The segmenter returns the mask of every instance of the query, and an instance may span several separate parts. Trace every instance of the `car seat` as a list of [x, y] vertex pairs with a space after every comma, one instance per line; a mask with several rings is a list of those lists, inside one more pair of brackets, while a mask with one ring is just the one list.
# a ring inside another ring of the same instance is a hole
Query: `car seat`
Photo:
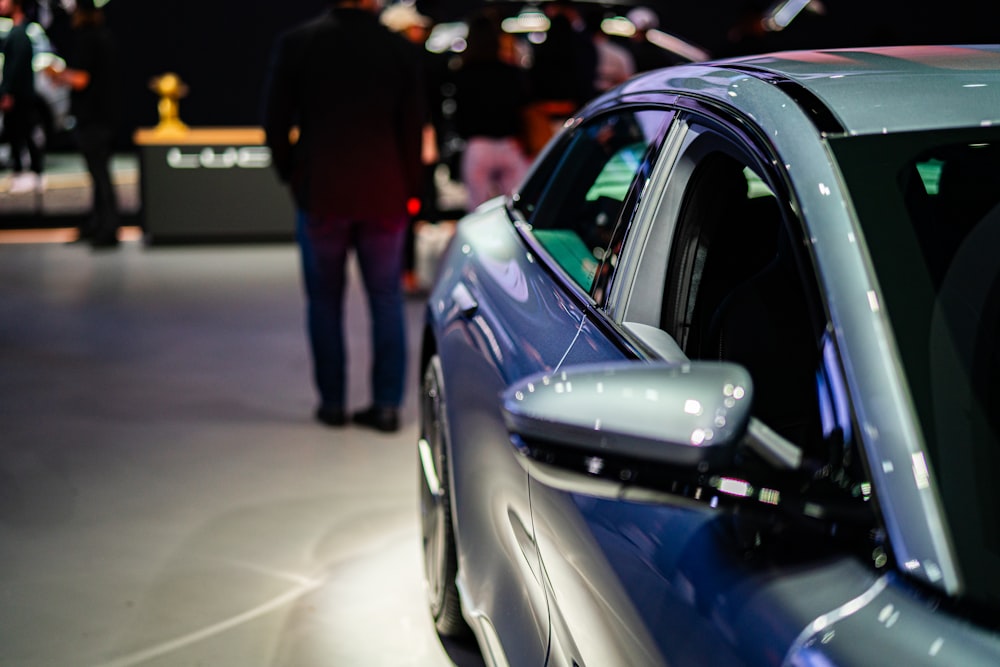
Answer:
[[779, 232], [773, 257], [764, 267], [732, 289], [722, 300], [713, 313], [707, 339], [712, 348], [704, 350], [713, 358], [738, 363], [748, 370], [754, 383], [753, 413], [779, 434], [795, 443], [815, 442], [821, 432], [818, 410], [816, 380], [819, 352], [801, 279], [795, 265], [788, 234]]

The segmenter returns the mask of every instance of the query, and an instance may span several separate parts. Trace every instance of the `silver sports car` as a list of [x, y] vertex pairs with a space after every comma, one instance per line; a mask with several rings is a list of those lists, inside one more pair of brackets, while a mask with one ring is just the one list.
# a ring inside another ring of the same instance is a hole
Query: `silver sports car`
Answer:
[[421, 501], [429, 607], [441, 635], [472, 634], [489, 665], [537, 666], [686, 665], [999, 665], [1000, 657], [1000, 255], [1000, 46], [941, 46], [780, 53], [660, 70], [639, 76], [588, 105], [552, 140], [517, 193], [487, 203], [459, 223], [429, 299], [423, 348], [422, 420], [419, 446]]

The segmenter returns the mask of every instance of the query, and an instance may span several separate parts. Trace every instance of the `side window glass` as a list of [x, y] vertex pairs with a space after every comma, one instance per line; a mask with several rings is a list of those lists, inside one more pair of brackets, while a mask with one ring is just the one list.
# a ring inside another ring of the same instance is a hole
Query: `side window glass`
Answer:
[[635, 110], [602, 117], [577, 129], [558, 156], [549, 158], [555, 161], [551, 177], [538, 192], [532, 204], [523, 208], [535, 238], [576, 283], [589, 293], [598, 269], [607, 252], [613, 230], [623, 212], [624, 204], [650, 148], [660, 134], [669, 112], [661, 110]]
[[715, 137], [707, 138], [720, 148], [692, 152], [686, 157], [695, 163], [686, 182], [670, 260], [665, 296], [663, 328], [673, 335], [689, 358], [734, 361], [749, 370], [754, 384], [754, 415], [783, 437], [801, 447], [811, 457], [827, 458], [822, 417], [824, 400], [817, 388], [822, 367], [821, 350], [822, 325], [817, 319], [813, 282], [803, 273], [786, 212], [753, 159]]

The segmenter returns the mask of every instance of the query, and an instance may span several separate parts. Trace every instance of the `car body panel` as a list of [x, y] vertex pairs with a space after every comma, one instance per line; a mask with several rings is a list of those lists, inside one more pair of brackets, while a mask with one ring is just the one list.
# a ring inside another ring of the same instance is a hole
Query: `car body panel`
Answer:
[[[870, 49], [774, 54], [672, 68], [641, 75], [591, 103], [563, 132], [567, 136], [605, 111], [638, 104], [676, 113], [651, 173], [644, 175], [633, 218], [622, 217], [625, 240], [605, 303], [581, 289], [538, 242], [536, 230], [504, 200], [494, 200], [460, 222], [428, 303], [424, 353], [441, 359], [451, 435], [450, 475], [463, 607], [490, 664], [585, 665], [704, 665], [795, 665], [928, 664], [995, 664], [1000, 657], [1000, 634], [958, 601], [971, 583], [963, 581], [897, 349], [895, 336], [856, 212], [830, 143], [838, 137], [993, 123], [1000, 114], [1000, 49], [992, 46]], [[522, 379], [585, 365], [687, 360], [669, 336], [658, 344], [653, 333], [663, 313], [649, 306], [646, 281], [662, 283], [666, 274], [647, 269], [666, 260], [684, 202], [670, 194], [684, 183], [683, 155], [694, 138], [690, 127], [701, 122], [718, 124], [776, 175], [772, 185], [821, 296], [826, 326], [821, 354], [845, 385], [838, 390], [855, 422], [874, 494], [870, 511], [879, 521], [867, 535], [841, 535], [821, 520], [786, 524], [760, 505], [727, 506], [724, 494], [705, 487], [614, 496], [580, 481], [563, 484], [542, 472], [547, 442], [515, 444], [522, 435], [501, 415], [501, 395]], [[549, 152], [561, 150], [557, 136], [527, 178], [538, 178]], [[869, 541], [890, 546], [865, 553], [855, 548]], [[960, 105], [941, 93], [954, 90]], [[528, 466], [524, 456], [542, 456]]]
[[[831, 611], [833, 599], [843, 605], [864, 594], [875, 584], [874, 574], [852, 561], [837, 558], [808, 569], [801, 564], [744, 560], [750, 545], [739, 545], [739, 529], [724, 513], [684, 505], [651, 507], [532, 488], [538, 516], [553, 517], [557, 524], [535, 523], [556, 603], [565, 628], [591, 627], [590, 633], [578, 633], [576, 665], [616, 664], [703, 666], [707, 654], [715, 665], [780, 664], [795, 643], [800, 630]], [[565, 522], [577, 516], [578, 520], [568, 527]]]
[[[548, 648], [542, 643], [532, 644], [527, 637], [547, 635], [548, 620], [528, 501], [528, 478], [507, 450], [490, 446], [499, 439], [507, 439], [496, 398], [509, 383], [524, 375], [557, 367], [562, 362], [586, 362], [605, 358], [612, 350], [592, 333], [580, 306], [553, 289], [548, 275], [521, 249], [499, 200], [462, 222], [452, 241], [449, 252], [461, 255], [469, 265], [458, 271], [450, 271], [448, 261], [427, 303], [438, 334], [436, 346], [444, 371], [444, 392], [450, 397], [461, 395], [461, 401], [449, 400], [450, 435], [453, 442], [469, 443], [452, 451], [449, 463], [464, 474], [450, 475], [453, 497], [470, 499], [454, 509], [459, 558], [460, 586], [466, 599], [473, 601], [470, 624], [475, 630], [483, 621], [476, 616], [480, 608], [530, 610], [530, 614], [489, 615], [490, 631], [496, 633], [505, 646], [520, 646], [523, 652], [505, 656], [510, 664], [541, 664]], [[517, 331], [547, 331], [539, 336], [512, 336]], [[496, 545], [503, 545], [503, 553], [494, 553]], [[457, 402], [461, 415], [450, 409]], [[584, 340], [581, 346], [572, 346], [574, 340]]]
[[764, 557], [751, 545], [756, 536], [726, 514], [681, 504], [648, 506], [560, 492], [533, 482], [532, 497], [536, 517], [552, 517], [552, 523], [535, 518], [536, 533], [557, 612], [567, 618], [553, 618], [555, 635], [563, 628], [588, 628], [588, 633], [572, 633], [575, 665], [607, 664], [701, 666], [709, 654], [713, 665], [842, 665], [871, 664], [873, 646], [886, 658], [885, 664], [914, 664], [987, 665], [1000, 651], [998, 637], [961, 620], [941, 618], [932, 597], [923, 597], [893, 575], [880, 576], [854, 559], [809, 552], [805, 544], [801, 555], [775, 550]]
[[[995, 69], [997, 50], [996, 46], [934, 46], [912, 47], [902, 46], [875, 50], [867, 49], [785, 53], [780, 56], [763, 56], [745, 59], [745, 64], [779, 72], [785, 77], [808, 84], [810, 90], [828, 106], [851, 134], [868, 134], [960, 126], [973, 126], [1000, 121], [998, 84], [1000, 79]], [[890, 97], [883, 94], [888, 86], [894, 92]], [[942, 106], [940, 100], [949, 100]]]

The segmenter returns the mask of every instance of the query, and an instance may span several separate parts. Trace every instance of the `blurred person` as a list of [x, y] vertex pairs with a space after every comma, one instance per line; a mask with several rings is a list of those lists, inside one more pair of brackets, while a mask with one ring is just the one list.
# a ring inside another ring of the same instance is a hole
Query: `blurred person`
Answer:
[[624, 82], [636, 72], [635, 60], [630, 50], [624, 46], [612, 40], [602, 29], [602, 24], [604, 17], [602, 11], [591, 11], [587, 22], [597, 53], [597, 62], [594, 85], [596, 92], [604, 92]]
[[505, 47], [502, 42], [513, 37], [503, 33], [496, 18], [486, 12], [477, 14], [470, 19], [466, 50], [461, 54], [460, 65], [454, 76], [456, 109], [455, 114], [455, 128], [465, 144], [461, 167], [462, 181], [468, 193], [467, 209], [471, 210], [491, 198], [511, 192], [520, 182], [530, 165], [522, 145], [522, 122], [529, 91], [527, 73], [519, 66], [503, 59], [500, 54], [513, 52], [509, 45]]
[[421, 195], [419, 202], [411, 201], [409, 205], [410, 221], [407, 229], [404, 253], [403, 288], [407, 294], [419, 294], [420, 289], [416, 271], [416, 226], [433, 215], [437, 196], [434, 180], [434, 168], [439, 159], [438, 141], [431, 111], [435, 97], [440, 97], [440, 85], [434, 83], [437, 79], [432, 54], [424, 47], [433, 24], [430, 18], [421, 14], [412, 3], [399, 2], [384, 9], [380, 15], [380, 21], [391, 30], [403, 36], [415, 46], [414, 57], [421, 63], [427, 114], [423, 128], [421, 156], [423, 167]]
[[111, 162], [120, 107], [118, 54], [115, 41], [105, 22], [103, 10], [95, 6], [94, 0], [76, 0], [71, 19], [74, 39], [72, 49], [67, 55], [67, 65], [62, 71], [50, 68], [45, 71], [52, 79], [69, 87], [71, 91], [71, 112], [75, 119], [73, 133], [77, 146], [84, 158], [92, 184], [92, 211], [90, 217], [80, 226], [78, 241], [87, 241], [95, 248], [112, 248], [117, 246], [120, 220], [116, 195], [111, 176]]
[[36, 0], [34, 11], [29, 11], [26, 5], [26, 11], [32, 19], [41, 25], [45, 32], [56, 53], [61, 55], [69, 52], [72, 42], [71, 10], [67, 8], [62, 0]]
[[[343, 426], [349, 421], [385, 432], [398, 431], [406, 369], [406, 333], [401, 279], [409, 200], [419, 195], [422, 127], [425, 119], [420, 68], [411, 44], [379, 23], [377, 0], [333, 0], [325, 13], [280, 35], [273, 46], [264, 99], [264, 127], [278, 177], [289, 186], [297, 209], [296, 239], [299, 245], [307, 310], [307, 323], [314, 378], [320, 401], [314, 417], [328, 426]], [[357, 259], [370, 310], [373, 360], [371, 371], [372, 405], [350, 416], [346, 410], [346, 364], [344, 317], [347, 259], [352, 249]]]
[[[44, 188], [44, 156], [33, 135], [33, 128], [36, 111], [36, 97], [33, 65], [33, 47], [26, 30], [28, 23], [23, 0], [0, 0], [0, 16], [11, 19], [13, 25], [3, 44], [4, 63], [0, 85], [0, 109], [3, 113], [3, 120], [11, 151], [11, 165], [13, 173], [9, 189], [11, 193], [30, 192]], [[25, 171], [23, 156], [26, 151], [29, 157], [32, 171]]]
[[554, 0], [543, 5], [550, 22], [544, 41], [534, 46], [530, 71], [531, 103], [527, 110], [528, 155], [536, 155], [564, 121], [597, 93], [594, 85], [598, 58], [597, 51], [580, 13], [570, 0]]
[[379, 16], [381, 22], [392, 31], [400, 34], [413, 44], [421, 46], [425, 43], [433, 23], [430, 18], [420, 13], [414, 4], [406, 2], [397, 2], [386, 7], [382, 10]]

